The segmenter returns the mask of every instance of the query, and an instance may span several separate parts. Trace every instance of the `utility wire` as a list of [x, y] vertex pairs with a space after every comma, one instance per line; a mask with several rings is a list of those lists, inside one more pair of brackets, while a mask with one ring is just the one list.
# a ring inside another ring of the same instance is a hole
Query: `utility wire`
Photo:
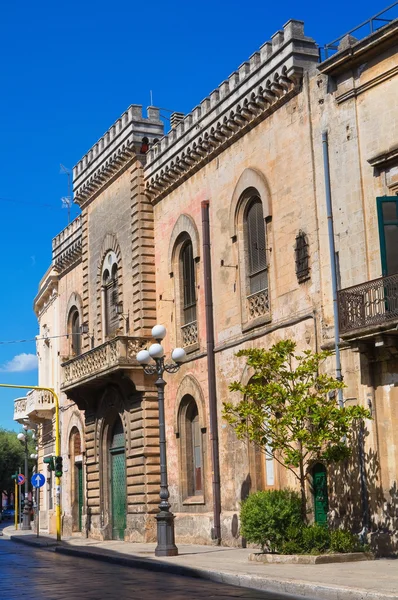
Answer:
[[29, 342], [32, 342], [45, 340], [62, 338], [66, 337], [67, 338], [72, 336], [73, 335], [89, 335], [86, 333], [80, 333], [76, 332], [75, 334], [64, 334], [60, 335], [52, 336], [37, 337], [17, 340], [0, 341], [0, 345], [13, 344]]

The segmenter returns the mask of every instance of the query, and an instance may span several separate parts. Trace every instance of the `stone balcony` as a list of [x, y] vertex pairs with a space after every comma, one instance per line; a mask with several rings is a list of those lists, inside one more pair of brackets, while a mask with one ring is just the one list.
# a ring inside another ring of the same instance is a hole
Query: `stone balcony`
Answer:
[[37, 390], [31, 390], [26, 397], [14, 399], [14, 420], [20, 422], [30, 421], [35, 422], [41, 422], [44, 420], [52, 419], [55, 409], [55, 405], [53, 396], [50, 392]]
[[22, 397], [14, 400], [14, 415], [13, 420], [21, 423], [27, 421], [28, 417], [26, 408], [27, 404], [27, 401], [26, 397]]
[[85, 353], [68, 360], [62, 364], [63, 370], [63, 382], [61, 385], [61, 389], [66, 392], [84, 385], [94, 385], [102, 380], [109, 375], [118, 371], [123, 371], [140, 367], [136, 359], [136, 354], [142, 349], [146, 348], [148, 340], [141, 338], [122, 336], [118, 336]]

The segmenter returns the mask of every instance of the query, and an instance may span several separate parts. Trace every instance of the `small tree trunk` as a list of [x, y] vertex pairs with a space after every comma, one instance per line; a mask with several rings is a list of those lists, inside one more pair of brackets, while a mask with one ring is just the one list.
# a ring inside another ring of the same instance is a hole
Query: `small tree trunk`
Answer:
[[306, 491], [305, 487], [306, 481], [304, 470], [303, 462], [304, 461], [300, 460], [299, 471], [300, 469], [300, 482], [301, 504], [301, 512], [302, 518], [304, 523], [307, 523], [307, 510]]

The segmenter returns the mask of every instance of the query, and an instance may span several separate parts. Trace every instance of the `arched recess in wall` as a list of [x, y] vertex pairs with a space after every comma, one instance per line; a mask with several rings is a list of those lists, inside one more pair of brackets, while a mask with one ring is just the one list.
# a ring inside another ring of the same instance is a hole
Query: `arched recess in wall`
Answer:
[[123, 392], [117, 386], [111, 385], [105, 389], [98, 403], [97, 411], [98, 418], [96, 419], [95, 434], [95, 460], [98, 461], [101, 455], [101, 444], [104, 439], [104, 432], [106, 428], [112, 420], [114, 416], [118, 415], [123, 425], [126, 441], [126, 449], [129, 453], [131, 449], [131, 438], [129, 412], [126, 408], [123, 398]]
[[271, 196], [269, 186], [265, 176], [261, 172], [256, 169], [251, 168], [247, 168], [242, 173], [236, 185], [232, 196], [229, 215], [229, 229], [231, 238], [237, 238], [239, 223], [242, 219], [239, 218], [239, 213], [245, 209], [245, 205], [248, 199], [252, 196], [258, 196], [262, 201], [264, 219], [270, 218], [272, 210]]
[[200, 243], [197, 227], [192, 218], [184, 214], [177, 219], [169, 243], [168, 264], [169, 272], [173, 277], [174, 285], [176, 340], [177, 345], [184, 347], [187, 353], [198, 349], [199, 337], [199, 324], [197, 318], [197, 295], [199, 271], [198, 264], [200, 255], [199, 251]]
[[270, 221], [271, 207], [269, 188], [265, 178], [261, 173], [253, 169], [246, 169], [242, 174], [236, 186], [231, 200], [230, 213], [230, 234], [233, 242], [237, 242], [236, 247], [238, 265], [242, 330], [245, 331], [263, 325], [271, 320], [269, 278], [269, 269], [272, 256], [270, 249], [273, 245], [269, 243], [268, 237], [271, 233]]
[[175, 224], [169, 241], [168, 260], [168, 271], [170, 275], [172, 275], [175, 267], [175, 257], [178, 238], [185, 234], [191, 239], [193, 251], [193, 257], [195, 261], [198, 261], [200, 257], [200, 242], [199, 233], [193, 218], [185, 214], [181, 214]]
[[182, 501], [195, 497], [199, 503], [205, 503], [205, 486], [207, 462], [206, 433], [206, 425], [203, 394], [199, 384], [192, 376], [186, 376], [180, 385], [177, 394], [175, 410], [175, 431], [177, 439], [179, 460], [179, 485]]
[[[114, 287], [118, 298], [108, 298], [108, 301], [113, 300], [115, 305], [123, 302], [123, 267], [121, 251], [116, 236], [108, 233], [105, 237], [101, 246], [100, 257], [97, 267], [96, 286], [97, 305], [96, 316], [96, 329], [98, 338], [104, 341], [107, 334], [106, 329], [106, 319], [110, 317], [107, 314], [107, 308], [104, 304], [106, 297], [105, 288], [111, 294]], [[121, 323], [121, 317], [115, 314], [111, 329], [112, 333], [116, 332]], [[109, 266], [105, 265], [105, 261], [110, 258]], [[108, 266], [108, 278], [106, 273]], [[115, 286], [112, 286], [112, 282], [115, 282]]]
[[84, 427], [81, 414], [76, 411], [73, 411], [68, 424], [67, 433], [67, 440], [69, 440], [71, 435], [71, 431], [75, 428], [79, 431], [81, 442], [81, 450], [84, 455], [85, 451], [85, 442]]
[[78, 293], [74, 292], [70, 296], [67, 305], [65, 316], [65, 330], [69, 336], [66, 339], [67, 348], [64, 346], [63, 356], [75, 356], [80, 355], [83, 347], [81, 329], [83, 314], [81, 297]]
[[175, 400], [174, 427], [174, 433], [178, 438], [179, 432], [179, 414], [181, 401], [183, 397], [189, 395], [193, 397], [198, 405], [199, 423], [201, 429], [205, 430], [207, 427], [207, 418], [204, 395], [201, 386], [194, 376], [190, 375], [186, 375], [181, 382], [178, 388]]

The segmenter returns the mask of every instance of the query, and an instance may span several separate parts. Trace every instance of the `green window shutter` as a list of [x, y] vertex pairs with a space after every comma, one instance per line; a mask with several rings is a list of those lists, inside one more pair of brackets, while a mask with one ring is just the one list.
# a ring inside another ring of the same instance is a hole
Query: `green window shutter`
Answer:
[[398, 273], [398, 196], [385, 196], [377, 198], [377, 208], [379, 228], [380, 246], [382, 271], [382, 275], [386, 276]]

